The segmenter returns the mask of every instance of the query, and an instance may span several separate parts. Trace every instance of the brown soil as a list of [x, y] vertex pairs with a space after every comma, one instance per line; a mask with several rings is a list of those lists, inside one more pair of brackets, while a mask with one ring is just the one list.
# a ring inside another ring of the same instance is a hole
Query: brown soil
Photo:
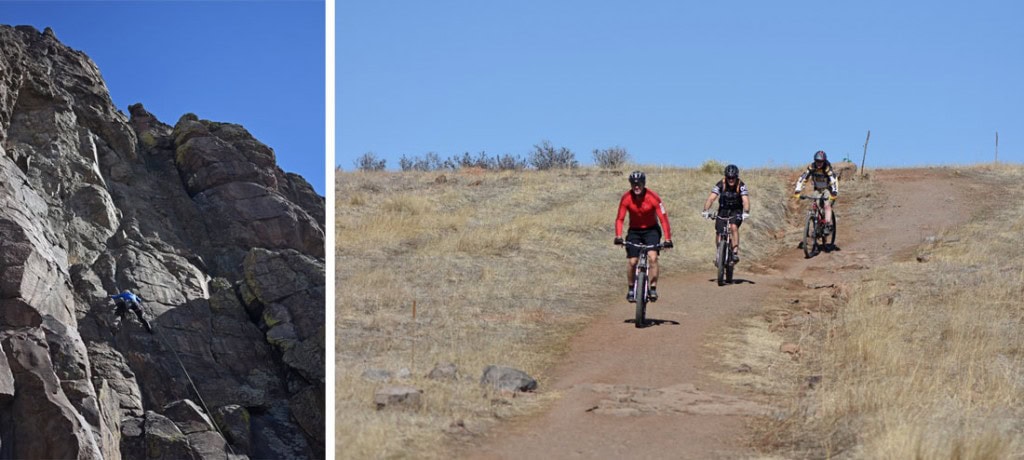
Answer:
[[971, 204], [971, 183], [950, 169], [906, 169], [873, 171], [871, 182], [879, 204], [857, 221], [843, 221], [842, 200], [837, 208], [839, 229], [836, 245], [841, 249], [805, 259], [801, 250], [795, 247], [782, 253], [771, 266], [750, 273], [751, 266], [737, 265], [736, 284], [719, 287], [714, 280], [710, 254], [706, 272], [662, 277], [659, 287], [661, 299], [649, 308], [648, 317], [656, 320], [654, 326], [638, 329], [631, 322], [633, 307], [622, 299], [609, 299], [603, 313], [572, 340], [565, 359], [551, 370], [551, 383], [544, 391], [561, 393], [561, 397], [545, 412], [496, 427], [489, 435], [457, 455], [461, 458], [503, 459], [522, 458], [732, 458], [754, 455], [747, 444], [746, 423], [750, 416], [769, 410], [752, 396], [707, 376], [717, 366], [715, 350], [708, 346], [722, 328], [738, 324], [742, 319], [762, 312], [765, 298], [808, 289], [817, 283], [854, 282], [865, 269], [910, 256], [921, 240], [967, 220]]

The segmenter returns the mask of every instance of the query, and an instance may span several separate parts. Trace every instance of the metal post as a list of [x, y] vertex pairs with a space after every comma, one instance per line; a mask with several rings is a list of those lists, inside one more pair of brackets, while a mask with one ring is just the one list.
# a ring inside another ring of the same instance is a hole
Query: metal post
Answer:
[[860, 171], [860, 176], [863, 177], [864, 173], [864, 166], [866, 158], [866, 154], [868, 146], [868, 143], [870, 139], [870, 130], [868, 130], [867, 135], [864, 146], [864, 149]]

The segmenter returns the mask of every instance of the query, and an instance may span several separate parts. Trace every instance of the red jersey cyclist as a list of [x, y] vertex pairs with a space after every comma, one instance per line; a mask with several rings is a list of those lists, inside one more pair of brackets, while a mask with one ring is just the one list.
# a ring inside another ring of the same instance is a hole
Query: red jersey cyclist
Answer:
[[[622, 238], [625, 216], [629, 214], [629, 228], [625, 240], [636, 244], [653, 245], [660, 243], [664, 231], [665, 241], [663, 247], [667, 249], [672, 247], [670, 223], [661, 199], [654, 191], [646, 188], [646, 175], [640, 171], [634, 171], [629, 175], [630, 190], [624, 193], [620, 201], [615, 227], [615, 244], [620, 245], [624, 243]], [[628, 285], [627, 301], [635, 302], [634, 282], [635, 268], [639, 258], [639, 249], [631, 246], [626, 246], [628, 265], [627, 277]], [[651, 301], [656, 301], [658, 297], [656, 287], [658, 279], [658, 250], [652, 250], [648, 252], [650, 280], [650, 290], [649, 294]]]

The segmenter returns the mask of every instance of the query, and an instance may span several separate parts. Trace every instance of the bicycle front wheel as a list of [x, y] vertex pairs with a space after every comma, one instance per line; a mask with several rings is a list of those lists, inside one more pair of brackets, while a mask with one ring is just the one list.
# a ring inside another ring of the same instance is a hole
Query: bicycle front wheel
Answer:
[[728, 242], [726, 238], [722, 238], [718, 245], [717, 256], [717, 282], [719, 286], [723, 286], [725, 283], [725, 278], [726, 266], [729, 262], [728, 257]]
[[808, 214], [806, 222], [803, 240], [803, 250], [806, 258], [809, 258], [813, 255], [816, 244], [816, 237], [815, 218], [814, 214]]
[[645, 314], [648, 292], [648, 276], [646, 273], [642, 273], [637, 280], [637, 287], [635, 293], [635, 327], [640, 328], [644, 326], [645, 322]]

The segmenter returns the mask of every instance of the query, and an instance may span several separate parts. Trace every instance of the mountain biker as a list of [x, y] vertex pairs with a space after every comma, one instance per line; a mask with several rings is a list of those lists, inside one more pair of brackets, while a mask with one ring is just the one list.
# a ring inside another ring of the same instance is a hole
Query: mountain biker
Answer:
[[119, 318], [123, 320], [130, 309], [135, 313], [139, 320], [145, 327], [147, 331], [152, 332], [149, 322], [144, 318], [141, 306], [142, 298], [133, 293], [129, 290], [126, 290], [121, 293], [109, 296], [113, 300], [117, 306], [115, 313]]
[[[732, 238], [733, 263], [739, 263], [739, 228], [743, 220], [749, 218], [750, 205], [747, 187], [743, 181], [739, 179], [739, 170], [736, 165], [730, 164], [724, 168], [724, 178], [714, 185], [703, 207], [702, 216], [706, 218], [712, 217], [709, 210], [715, 199], [719, 199], [719, 208], [717, 212], [719, 217], [730, 218], [729, 220], [715, 219], [716, 235], [715, 245], [717, 248], [720, 238], [720, 233], [727, 221]], [[715, 258], [715, 264], [719, 263]]]
[[[669, 220], [663, 204], [658, 194], [646, 187], [646, 174], [640, 171], [633, 171], [629, 177], [630, 189], [623, 194], [620, 200], [616, 222], [614, 244], [623, 245], [622, 231], [626, 214], [629, 214], [629, 227], [625, 240], [637, 244], [652, 245], [660, 243], [664, 230], [665, 241], [663, 247], [668, 249], [673, 247]], [[636, 266], [639, 260], [639, 249], [626, 245], [628, 264], [627, 279], [629, 284], [627, 296], [627, 301], [631, 302], [635, 301], [634, 282]], [[652, 301], [656, 301], [658, 297], [656, 289], [658, 275], [657, 250], [648, 251], [650, 288], [649, 296]]]
[[831, 233], [832, 213], [832, 203], [837, 199], [838, 193], [838, 180], [824, 151], [820, 150], [814, 154], [813, 161], [807, 168], [797, 181], [795, 187], [794, 198], [798, 198], [802, 189], [804, 181], [810, 178], [816, 192], [823, 192], [827, 189], [830, 194], [829, 199], [825, 201], [825, 220], [826, 224], [825, 233], [827, 234]]

